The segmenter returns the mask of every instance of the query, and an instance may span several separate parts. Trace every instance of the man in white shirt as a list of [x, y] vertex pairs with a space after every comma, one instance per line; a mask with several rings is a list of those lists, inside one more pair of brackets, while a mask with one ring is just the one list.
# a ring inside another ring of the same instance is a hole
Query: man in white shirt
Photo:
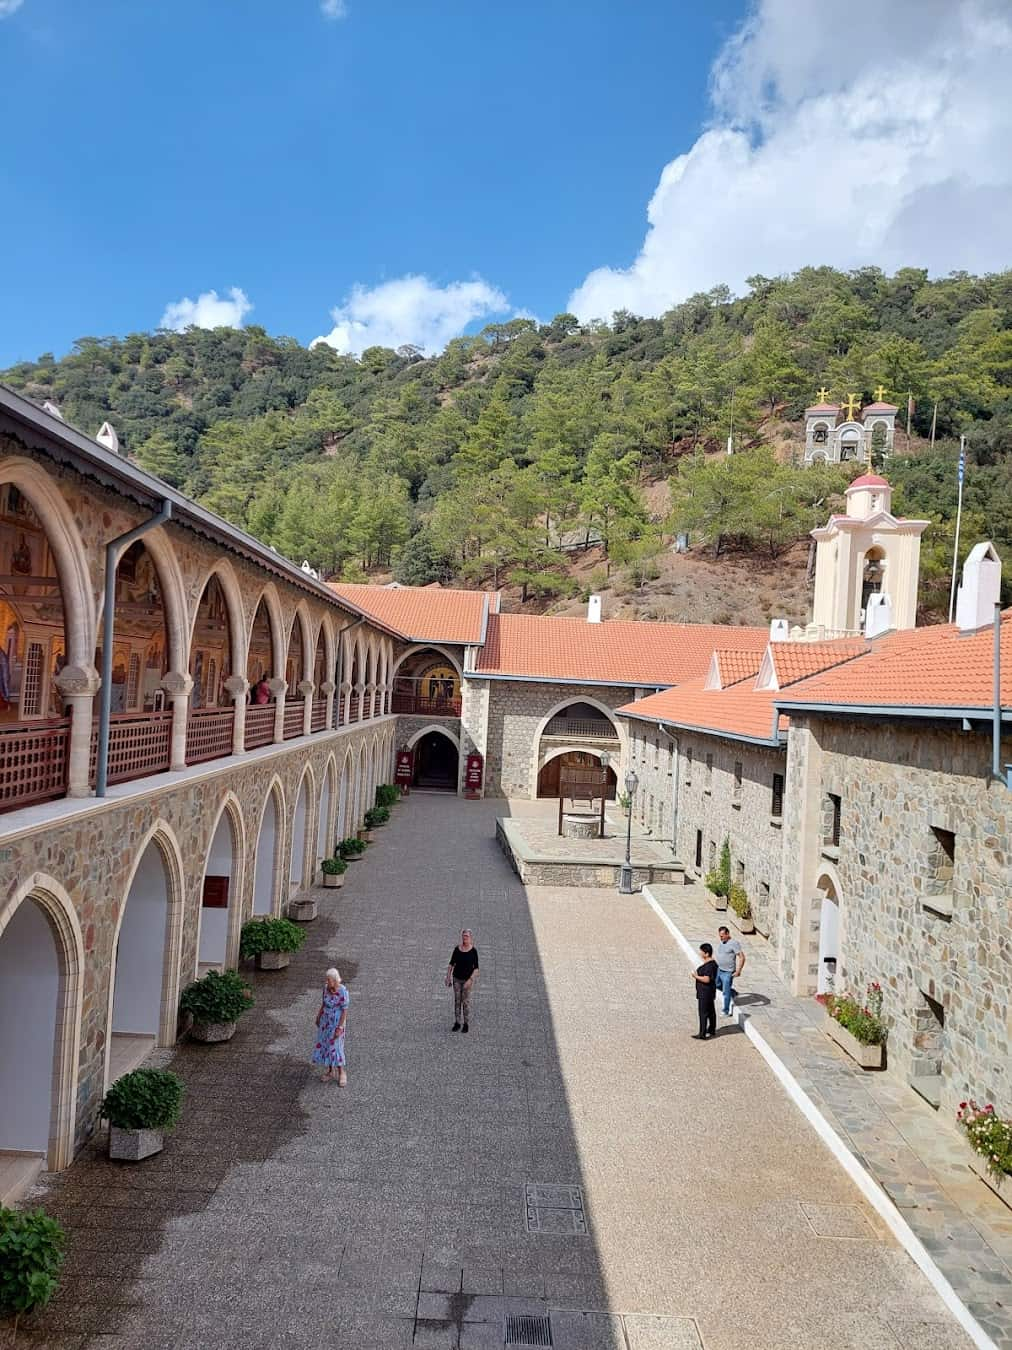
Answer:
[[714, 953], [718, 968], [717, 977], [717, 987], [723, 994], [723, 1016], [731, 1017], [731, 1004], [734, 993], [733, 980], [742, 973], [745, 962], [745, 954], [740, 942], [732, 937], [729, 929], [722, 925], [718, 930], [719, 940]]

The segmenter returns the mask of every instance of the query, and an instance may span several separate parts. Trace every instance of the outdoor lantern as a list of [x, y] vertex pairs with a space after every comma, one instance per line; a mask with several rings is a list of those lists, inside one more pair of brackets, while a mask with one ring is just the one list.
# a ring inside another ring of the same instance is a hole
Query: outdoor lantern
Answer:
[[629, 799], [627, 814], [627, 831], [625, 857], [621, 867], [619, 890], [621, 894], [633, 894], [633, 870], [631, 862], [631, 835], [632, 813], [632, 800], [639, 782], [638, 778], [634, 771], [630, 770], [625, 777], [625, 786]]
[[630, 770], [626, 775], [625, 780], [625, 787], [629, 795], [633, 795], [637, 789], [639, 780], [634, 771]]

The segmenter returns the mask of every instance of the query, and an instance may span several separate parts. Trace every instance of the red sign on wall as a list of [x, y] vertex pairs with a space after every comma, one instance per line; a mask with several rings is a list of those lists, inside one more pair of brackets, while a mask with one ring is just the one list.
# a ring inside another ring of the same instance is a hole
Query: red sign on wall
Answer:
[[468, 796], [478, 796], [481, 792], [483, 780], [483, 760], [481, 754], [473, 752], [467, 756], [465, 775], [465, 789]]
[[396, 758], [395, 777], [396, 783], [405, 786], [410, 786], [413, 775], [413, 769], [414, 751], [409, 749], [398, 750]]
[[203, 883], [202, 908], [228, 908], [229, 885], [230, 878], [225, 876], [206, 875]]

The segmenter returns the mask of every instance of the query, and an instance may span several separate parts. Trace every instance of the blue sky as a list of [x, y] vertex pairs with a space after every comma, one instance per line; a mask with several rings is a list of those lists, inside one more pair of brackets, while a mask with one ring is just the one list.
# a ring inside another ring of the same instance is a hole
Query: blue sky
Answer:
[[432, 349], [463, 328], [524, 311], [546, 320], [568, 306], [587, 319], [623, 306], [653, 314], [695, 290], [820, 262], [990, 269], [1010, 264], [1012, 98], [1005, 72], [1012, 52], [1012, 14], [1004, 0], [893, 0], [884, 8], [875, 0], [709, 0], [531, 0], [498, 7], [447, 0], [346, 0], [344, 15], [339, 0], [0, 0], [2, 82], [0, 366], [50, 350], [64, 353], [77, 336], [119, 334], [187, 320], [253, 322], [308, 342], [320, 335], [353, 352], [373, 341], [413, 341]]

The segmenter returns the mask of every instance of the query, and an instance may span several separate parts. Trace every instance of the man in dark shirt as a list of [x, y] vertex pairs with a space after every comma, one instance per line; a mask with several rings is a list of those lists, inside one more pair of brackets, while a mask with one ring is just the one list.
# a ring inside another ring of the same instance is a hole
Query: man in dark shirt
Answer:
[[698, 1005], [699, 1033], [693, 1038], [703, 1040], [716, 1034], [716, 1013], [715, 1002], [717, 987], [716, 983], [718, 968], [717, 962], [713, 958], [713, 949], [710, 943], [702, 943], [699, 949], [703, 962], [694, 974]]
[[460, 943], [454, 948], [447, 971], [445, 982], [447, 987], [452, 985], [454, 993], [454, 1010], [455, 1020], [451, 1030], [467, 1033], [469, 1029], [470, 994], [478, 975], [479, 965], [477, 949], [474, 945], [471, 930], [462, 930]]

